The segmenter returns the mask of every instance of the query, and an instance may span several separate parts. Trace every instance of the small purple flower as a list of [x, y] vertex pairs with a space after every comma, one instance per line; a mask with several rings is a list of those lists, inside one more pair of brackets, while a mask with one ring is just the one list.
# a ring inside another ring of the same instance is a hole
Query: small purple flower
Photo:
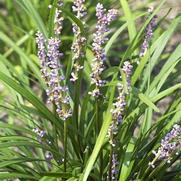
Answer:
[[46, 151], [45, 156], [45, 157], [47, 161], [51, 161], [53, 159], [53, 155], [50, 151]]
[[75, 11], [77, 13], [76, 17], [80, 19], [81, 18], [85, 16], [87, 14], [85, 5], [83, 4], [85, 4], [85, 0], [74, 0], [72, 8], [74, 13]]
[[[109, 31], [108, 26], [116, 17], [118, 13], [118, 11], [114, 9], [108, 10], [108, 13], [104, 8], [102, 4], [98, 3], [96, 7], [96, 14], [97, 18], [96, 31], [93, 35], [93, 42], [92, 44], [93, 50], [95, 57], [91, 66], [92, 68], [91, 78], [91, 82], [94, 86], [95, 84], [95, 90], [94, 90], [88, 94], [90, 94], [93, 96], [99, 97], [101, 95], [100, 88], [101, 87], [106, 83], [105, 81], [101, 79], [101, 75], [104, 70], [104, 62], [106, 59], [106, 55], [103, 46], [106, 42], [108, 40], [106, 36], [105, 37], [105, 33]], [[95, 91], [96, 89], [96, 93], [95, 95]]]
[[155, 157], [152, 162], [149, 163], [149, 164], [152, 168], [156, 168], [155, 167], [154, 163], [159, 160], [167, 160], [168, 163], [170, 163], [170, 161], [172, 158], [173, 153], [178, 154], [178, 151], [181, 151], [180, 149], [181, 147], [181, 129], [180, 125], [175, 124], [170, 132], [166, 134], [166, 136], [161, 140], [161, 144], [157, 151], [153, 151], [153, 155], [154, 153]]
[[42, 142], [46, 135], [46, 132], [43, 130], [38, 129], [40, 128], [35, 128], [34, 127], [33, 132], [36, 133], [38, 142], [42, 143]]

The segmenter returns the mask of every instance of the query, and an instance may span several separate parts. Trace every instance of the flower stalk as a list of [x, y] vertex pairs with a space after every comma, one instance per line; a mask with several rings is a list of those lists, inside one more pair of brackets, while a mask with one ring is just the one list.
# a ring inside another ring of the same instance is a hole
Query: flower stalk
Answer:
[[[66, 173], [67, 151], [67, 122], [68, 118], [72, 116], [72, 110], [70, 106], [70, 98], [67, 92], [68, 92], [68, 88], [65, 84], [65, 78], [62, 74], [63, 70], [63, 66], [60, 62], [61, 59], [63, 55], [59, 50], [60, 49], [61, 41], [59, 38], [59, 35], [60, 37], [63, 26], [63, 19], [64, 19], [61, 14], [63, 12], [57, 8], [56, 7], [54, 22], [54, 36], [49, 38], [50, 39], [46, 40], [42, 33], [38, 32], [37, 35], [36, 41], [38, 46], [38, 56], [40, 60], [41, 64], [41, 69], [42, 77], [45, 81], [47, 88], [46, 92], [48, 97], [48, 103], [52, 103], [55, 110], [58, 115], [64, 122], [64, 170]], [[63, 4], [61, 0], [59, 0], [57, 4], [58, 7], [62, 7]], [[56, 131], [56, 127], [55, 130], [53, 131]]]
[[[142, 43], [140, 52], [139, 56], [141, 57], [145, 56], [146, 53], [149, 47], [150, 42], [153, 36], [154, 27], [155, 28], [157, 23], [156, 22], [157, 18], [156, 14], [151, 20], [147, 26], [145, 30], [145, 34], [143, 43]], [[149, 12], [149, 16], [150, 16], [153, 10], [151, 8], [147, 11]]]
[[130, 83], [132, 71], [132, 65], [127, 61], [123, 63], [125, 64], [124, 65], [122, 69], [126, 76], [126, 82], [128, 90], [128, 92], [125, 92], [125, 91], [122, 84], [120, 82], [118, 85], [118, 96], [115, 103], [113, 103], [113, 109], [111, 109], [112, 117], [112, 122], [108, 130], [108, 134], [110, 146], [111, 146], [110, 153], [109, 171], [108, 180], [112, 181], [116, 181], [118, 172], [118, 168], [117, 168], [119, 164], [118, 159], [118, 141], [116, 137], [118, 133], [119, 125], [122, 123], [126, 105], [126, 93], [129, 93], [131, 89], [131, 83]]

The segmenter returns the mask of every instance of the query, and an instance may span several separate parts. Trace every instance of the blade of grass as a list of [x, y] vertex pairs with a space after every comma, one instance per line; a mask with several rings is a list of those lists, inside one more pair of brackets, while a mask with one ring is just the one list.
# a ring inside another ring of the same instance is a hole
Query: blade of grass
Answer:
[[62, 127], [61, 121], [51, 112], [49, 110], [34, 94], [25, 88], [21, 85], [17, 83], [12, 79], [6, 75], [1, 72], [0, 73], [0, 80], [1, 80], [9, 86], [15, 90], [24, 97], [33, 105], [34, 105], [41, 114], [47, 119], [51, 121], [61, 129]]
[[122, 33], [127, 26], [127, 23], [124, 23], [112, 36], [107, 43], [105, 47], [105, 53], [107, 54], [115, 41], [119, 36], [121, 33], [121, 31]]
[[[19, 46], [26, 42], [31, 36], [32, 38], [32, 36], [34, 33], [34, 31], [32, 30], [27, 33], [15, 43], [18, 47]], [[5, 58], [6, 57], [7, 58], [9, 56], [13, 53], [14, 49], [12, 48], [11, 48], [3, 54]]]
[[154, 112], [160, 112], [157, 106], [153, 105], [155, 104], [149, 99], [151, 98], [149, 98], [142, 93], [141, 92], [138, 96], [142, 102], [146, 104], [147, 106], [152, 108], [152, 109], [156, 111]]
[[132, 41], [136, 35], [136, 27], [135, 25], [133, 16], [128, 3], [127, 0], [120, 0], [121, 5], [124, 12], [128, 27], [128, 31], [130, 40], [131, 43]]
[[31, 1], [23, 0], [15, 0], [22, 8], [23, 6], [24, 11], [25, 9], [26, 11], [31, 18], [35, 23], [40, 32], [42, 32], [46, 38], [48, 38], [48, 34], [45, 26], [39, 14], [35, 8], [33, 6]]
[[37, 180], [38, 178], [34, 176], [28, 174], [20, 173], [6, 173], [0, 172], [0, 179], [17, 179], [21, 178], [24, 179], [22, 178], [27, 179]]
[[26, 61], [28, 65], [29, 65], [31, 69], [35, 74], [39, 81], [42, 82], [41, 74], [40, 73], [39, 69], [32, 61], [22, 50], [22, 49], [15, 44], [9, 37], [2, 32], [0, 32], [0, 39], [2, 40], [10, 46], [22, 57], [24, 61]]

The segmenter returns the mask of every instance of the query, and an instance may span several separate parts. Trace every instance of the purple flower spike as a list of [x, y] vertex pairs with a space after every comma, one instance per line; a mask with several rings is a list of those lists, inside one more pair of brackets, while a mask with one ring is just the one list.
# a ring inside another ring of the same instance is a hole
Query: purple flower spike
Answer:
[[112, 155], [112, 161], [111, 174], [111, 181], [116, 181], [117, 176], [118, 172], [118, 168], [117, 168], [119, 163], [117, 159], [117, 155], [118, 154], [114, 153]]
[[175, 152], [176, 155], [178, 155], [178, 152], [181, 151], [180, 149], [181, 147], [181, 129], [180, 125], [175, 124], [170, 132], [166, 134], [166, 136], [161, 140], [161, 144], [157, 152], [155, 151], [153, 151], [153, 153], [155, 156], [155, 157], [152, 162], [149, 163], [149, 164], [152, 168], [156, 168], [155, 167], [154, 163], [159, 160], [166, 160], [168, 164], [169, 162], [170, 164], [171, 158], [172, 160], [172, 156]]
[[85, 2], [85, 0], [75, 0], [73, 6], [72, 7], [73, 11], [77, 13], [76, 17], [77, 15], [77, 18], [81, 18], [85, 16], [87, 13], [86, 12], [86, 8], [84, 4]]
[[[122, 119], [124, 112], [126, 104], [125, 91], [123, 90], [123, 86], [120, 82], [118, 85], [118, 90], [119, 94], [117, 98], [115, 103], [113, 103], [114, 108], [111, 111], [113, 116], [113, 120], [117, 120], [116, 121], [116, 122], [121, 123], [122, 121]], [[130, 92], [131, 86], [131, 82], [132, 68], [133, 68], [129, 61], [125, 61], [122, 69], [126, 75], [127, 85], [128, 89], [128, 93]], [[115, 124], [114, 121], [113, 122], [113, 124]]]
[[[118, 170], [117, 169], [118, 162], [116, 161], [118, 160], [117, 157], [117, 137], [119, 126], [122, 122], [124, 113], [125, 112], [126, 102], [126, 94], [121, 83], [120, 83], [117, 85], [118, 89], [118, 96], [115, 103], [113, 103], [113, 108], [111, 109], [112, 117], [112, 121], [109, 127], [108, 132], [109, 142], [111, 146], [111, 148], [113, 152], [111, 156], [112, 162], [111, 160], [110, 167], [109, 180], [114, 181], [117, 179]], [[131, 88], [130, 79], [132, 72], [132, 65], [127, 61], [125, 61], [122, 70], [125, 72], [127, 80], [128, 89], [128, 93], [129, 93]]]
[[[61, 42], [58, 37], [58, 35], [60, 35], [62, 28], [62, 24], [63, 18], [59, 15], [61, 15], [61, 10], [56, 9], [55, 22], [54, 20], [55, 26], [55, 37], [51, 37], [46, 41], [45, 38], [42, 33], [37, 33], [37, 37], [36, 40], [38, 47], [38, 56], [41, 62], [41, 68], [42, 76], [46, 82], [47, 88], [46, 92], [48, 97], [48, 103], [52, 103], [56, 105], [56, 111], [60, 118], [64, 119], [62, 120], [67, 120], [72, 114], [72, 112], [70, 106], [70, 99], [67, 95], [68, 88], [64, 85], [64, 76], [60, 76], [60, 70], [63, 66], [61, 65], [60, 60], [63, 54], [59, 51]], [[62, 1], [58, 1], [58, 6], [61, 7], [62, 5]], [[47, 42], [47, 47], [46, 49], [46, 44]]]
[[47, 70], [47, 63], [46, 50], [45, 43], [46, 45], [46, 40], [43, 35], [42, 33], [38, 32], [36, 34], [36, 40], [38, 47], [38, 56], [40, 60], [41, 67], [42, 79], [43, 77], [47, 84], [47, 79], [48, 81], [49, 74]]
[[[151, 40], [153, 35], [153, 31], [156, 25], [157, 16], [155, 15], [151, 20], [149, 24], [147, 26], [145, 31], [145, 35], [144, 40], [141, 47], [140, 53], [140, 57], [143, 57], [146, 53], [149, 46], [149, 44]], [[149, 13], [151, 14], [152, 12], [153, 11], [149, 9]]]
[[[54, 22], [55, 26], [54, 29], [55, 35], [59, 36], [61, 33], [63, 27], [62, 23], [63, 25], [63, 20], [65, 19], [61, 16], [62, 12], [60, 9], [56, 9]], [[57, 7], [62, 7], [63, 6], [63, 2], [60, 0], [59, 0], [57, 4], [59, 6]]]
[[46, 151], [45, 156], [45, 157], [47, 161], [51, 161], [53, 159], [53, 155], [50, 151]]
[[[74, 55], [73, 56], [74, 65], [73, 66], [73, 70], [71, 74], [71, 79], [69, 79], [73, 82], [76, 82], [78, 78], [79, 71], [83, 69], [83, 67], [84, 66], [80, 65], [80, 59], [84, 57], [85, 55], [85, 53], [83, 49], [86, 43], [86, 38], [83, 36], [81, 31], [79, 27], [75, 24], [73, 24], [73, 32], [75, 36], [75, 39], [73, 43], [71, 48]], [[83, 19], [87, 13], [86, 10], [85, 4], [85, 0], [75, 0], [72, 7], [74, 13], [75, 11], [76, 13], [76, 17], [82, 21], [84, 25], [84, 23], [85, 23]]]
[[106, 42], [108, 40], [106, 36], [105, 37], [105, 33], [109, 31], [108, 26], [116, 17], [118, 13], [118, 11], [114, 9], [108, 10], [108, 13], [107, 11], [103, 6], [102, 4], [98, 3], [96, 7], [96, 12], [97, 20], [96, 31], [93, 35], [93, 42], [92, 44], [93, 50], [95, 57], [91, 66], [92, 68], [91, 79], [91, 83], [96, 86], [95, 87], [93, 91], [88, 93], [94, 97], [98, 97], [101, 95], [100, 88], [101, 87], [107, 82], [101, 79], [101, 75], [104, 70], [104, 63], [106, 59], [106, 55], [103, 46]]

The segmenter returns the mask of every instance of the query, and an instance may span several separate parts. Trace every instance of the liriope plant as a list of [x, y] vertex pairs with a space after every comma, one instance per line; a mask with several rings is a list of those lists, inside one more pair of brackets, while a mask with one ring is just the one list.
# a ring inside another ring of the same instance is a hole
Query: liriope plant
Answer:
[[[2, 84], [0, 100], [1, 115], [0, 130], [0, 180], [32, 180], [49, 181], [53, 180], [84, 181], [89, 180], [98, 181], [163, 180], [176, 181], [181, 179], [180, 160], [181, 152], [181, 107], [180, 90], [181, 86], [179, 69], [181, 57], [181, 43], [176, 44], [171, 51], [167, 51], [166, 47], [174, 32], [179, 31], [178, 26], [181, 21], [180, 13], [162, 29], [162, 22], [166, 22], [169, 12], [159, 17], [159, 12], [166, 1], [160, 1], [155, 9], [149, 7], [148, 12], [141, 6], [133, 13], [127, 0], [120, 0], [120, 7], [117, 1], [106, 0], [104, 3], [96, 1], [77, 0], [73, 1], [53, 0], [38, 1], [16, 0], [3, 2], [6, 10], [12, 17], [2, 17], [0, 23], [2, 27], [0, 37], [2, 49], [0, 55], [1, 64], [0, 77]], [[7, 21], [12, 29], [10, 33], [7, 25]]]

